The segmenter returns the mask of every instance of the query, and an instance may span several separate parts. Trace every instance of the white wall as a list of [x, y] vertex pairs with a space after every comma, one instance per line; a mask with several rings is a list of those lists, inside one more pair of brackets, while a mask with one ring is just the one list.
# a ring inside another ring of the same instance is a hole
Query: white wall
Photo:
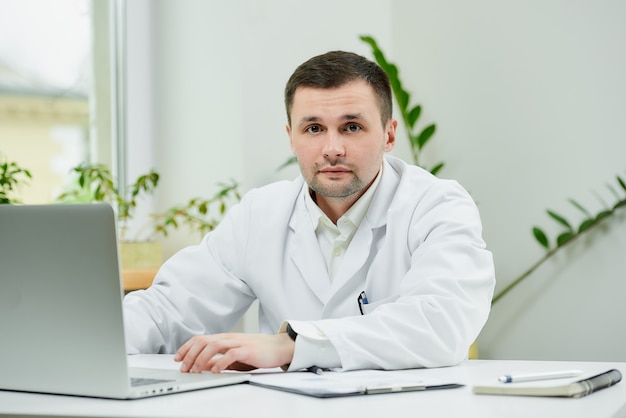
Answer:
[[[284, 127], [286, 122], [282, 96], [284, 85], [294, 68], [311, 55], [334, 48], [351, 49], [366, 54], [367, 50], [355, 35], [376, 26], [384, 40], [388, 38], [391, 10], [385, 2], [356, 0], [337, 2], [327, 0], [316, 2], [314, 10], [330, 10], [334, 12], [320, 16], [310, 8], [311, 3], [303, 1], [217, 1], [185, 0], [181, 1], [157, 1], [152, 3], [152, 21], [153, 87], [151, 104], [154, 109], [154, 139], [156, 143], [155, 164], [162, 176], [162, 183], [159, 188], [157, 210], [163, 210], [175, 203], [181, 203], [194, 196], [210, 196], [216, 189], [216, 183], [233, 178], [241, 183], [244, 190], [281, 178], [293, 178], [296, 174], [295, 166], [278, 173], [277, 168], [291, 155]], [[166, 255], [187, 244], [197, 241], [198, 237], [179, 232], [165, 242]], [[367, 13], [357, 19], [352, 17], [355, 9], [366, 9]]]
[[[162, 209], [196, 195], [208, 195], [218, 181], [236, 178], [246, 190], [279, 178], [293, 178], [296, 167], [276, 173], [276, 168], [290, 156], [282, 97], [285, 82], [296, 66], [309, 57], [332, 49], [348, 49], [371, 57], [368, 47], [357, 39], [359, 34], [374, 35], [391, 60], [399, 64], [404, 83], [424, 107], [424, 122], [436, 122], [439, 130], [425, 153], [427, 165], [443, 160], [448, 164], [441, 176], [458, 179], [476, 198], [483, 217], [485, 238], [495, 257], [499, 290], [544, 254], [529, 232], [533, 225], [541, 225], [553, 235], [556, 230], [544, 212], [549, 207], [576, 221], [580, 213], [566, 202], [571, 197], [596, 212], [600, 207], [593, 190], [612, 200], [604, 185], [619, 174], [626, 178], [626, 147], [623, 136], [626, 131], [626, 59], [624, 55], [626, 4], [618, 1], [445, 1], [357, 0], [304, 2], [284, 0], [263, 1], [153, 1], [151, 8], [152, 96], [155, 167], [163, 176], [156, 208]], [[626, 220], [623, 216], [611, 222], [611, 229], [585, 238], [530, 277], [527, 282], [498, 303], [479, 341], [481, 356], [495, 358], [556, 358], [626, 360], [626, 342], [620, 331], [625, 313], [624, 257]], [[164, 244], [169, 252], [198, 239], [180, 234]], [[410, 159], [407, 145], [401, 141], [395, 154]]]
[[[626, 57], [623, 47], [626, 43], [626, 3], [615, 1], [518, 1], [478, 0], [473, 2], [422, 0], [415, 2], [409, 13], [401, 1], [395, 2], [393, 42], [395, 57], [402, 69], [407, 84], [425, 106], [426, 118], [438, 123], [438, 132], [429, 152], [433, 163], [442, 158], [449, 166], [441, 175], [457, 179], [472, 193], [481, 210], [486, 241], [494, 254], [499, 290], [523, 272], [544, 254], [530, 233], [536, 224], [556, 235], [556, 224], [544, 212], [549, 207], [579, 224], [582, 214], [566, 200], [572, 197], [595, 213], [602, 209], [594, 190], [611, 203], [615, 201], [605, 184], [617, 185], [616, 174], [626, 178], [626, 117]], [[497, 303], [479, 341], [480, 355], [493, 358], [626, 360], [626, 338], [621, 330], [626, 316], [626, 264], [624, 260], [626, 221], [623, 216], [610, 223], [610, 232], [600, 231], [578, 242], [536, 272], [527, 281]]]

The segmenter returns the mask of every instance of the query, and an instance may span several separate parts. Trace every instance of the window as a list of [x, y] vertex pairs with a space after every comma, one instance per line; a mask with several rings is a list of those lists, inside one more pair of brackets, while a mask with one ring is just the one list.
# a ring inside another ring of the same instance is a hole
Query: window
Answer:
[[20, 190], [19, 199], [25, 203], [45, 203], [53, 201], [63, 188], [71, 168], [84, 161], [95, 161], [111, 164], [114, 145], [111, 125], [111, 70], [112, 49], [110, 19], [113, 2], [105, 1], [75, 0], [3, 0], [0, 16], [0, 158], [15, 162], [32, 173], [33, 178], [28, 185]]

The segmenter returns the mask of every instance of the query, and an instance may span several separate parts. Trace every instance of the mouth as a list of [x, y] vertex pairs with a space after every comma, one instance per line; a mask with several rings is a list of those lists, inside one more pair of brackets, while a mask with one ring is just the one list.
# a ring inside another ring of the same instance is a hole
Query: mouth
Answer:
[[317, 172], [319, 173], [326, 176], [331, 177], [337, 177], [349, 174], [353, 171], [345, 167], [327, 167], [322, 169], [321, 169]]

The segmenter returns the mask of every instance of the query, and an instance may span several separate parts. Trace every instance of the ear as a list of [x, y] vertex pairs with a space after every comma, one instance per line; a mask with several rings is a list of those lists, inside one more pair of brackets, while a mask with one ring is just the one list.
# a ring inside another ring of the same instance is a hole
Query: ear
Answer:
[[384, 152], [390, 152], [394, 148], [396, 140], [396, 132], [398, 123], [396, 119], [391, 119], [387, 124], [385, 132], [385, 137]]
[[290, 147], [293, 154], [293, 142], [291, 132], [290, 125], [288, 122], [285, 127], [286, 129], [287, 134], [289, 137]]

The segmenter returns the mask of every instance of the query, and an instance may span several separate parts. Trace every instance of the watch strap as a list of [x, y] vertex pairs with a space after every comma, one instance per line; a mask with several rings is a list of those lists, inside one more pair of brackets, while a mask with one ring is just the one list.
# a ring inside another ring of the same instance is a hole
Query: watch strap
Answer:
[[286, 327], [286, 332], [290, 338], [294, 341], [295, 341], [298, 335], [297, 332], [295, 332], [289, 323], [288, 323]]

